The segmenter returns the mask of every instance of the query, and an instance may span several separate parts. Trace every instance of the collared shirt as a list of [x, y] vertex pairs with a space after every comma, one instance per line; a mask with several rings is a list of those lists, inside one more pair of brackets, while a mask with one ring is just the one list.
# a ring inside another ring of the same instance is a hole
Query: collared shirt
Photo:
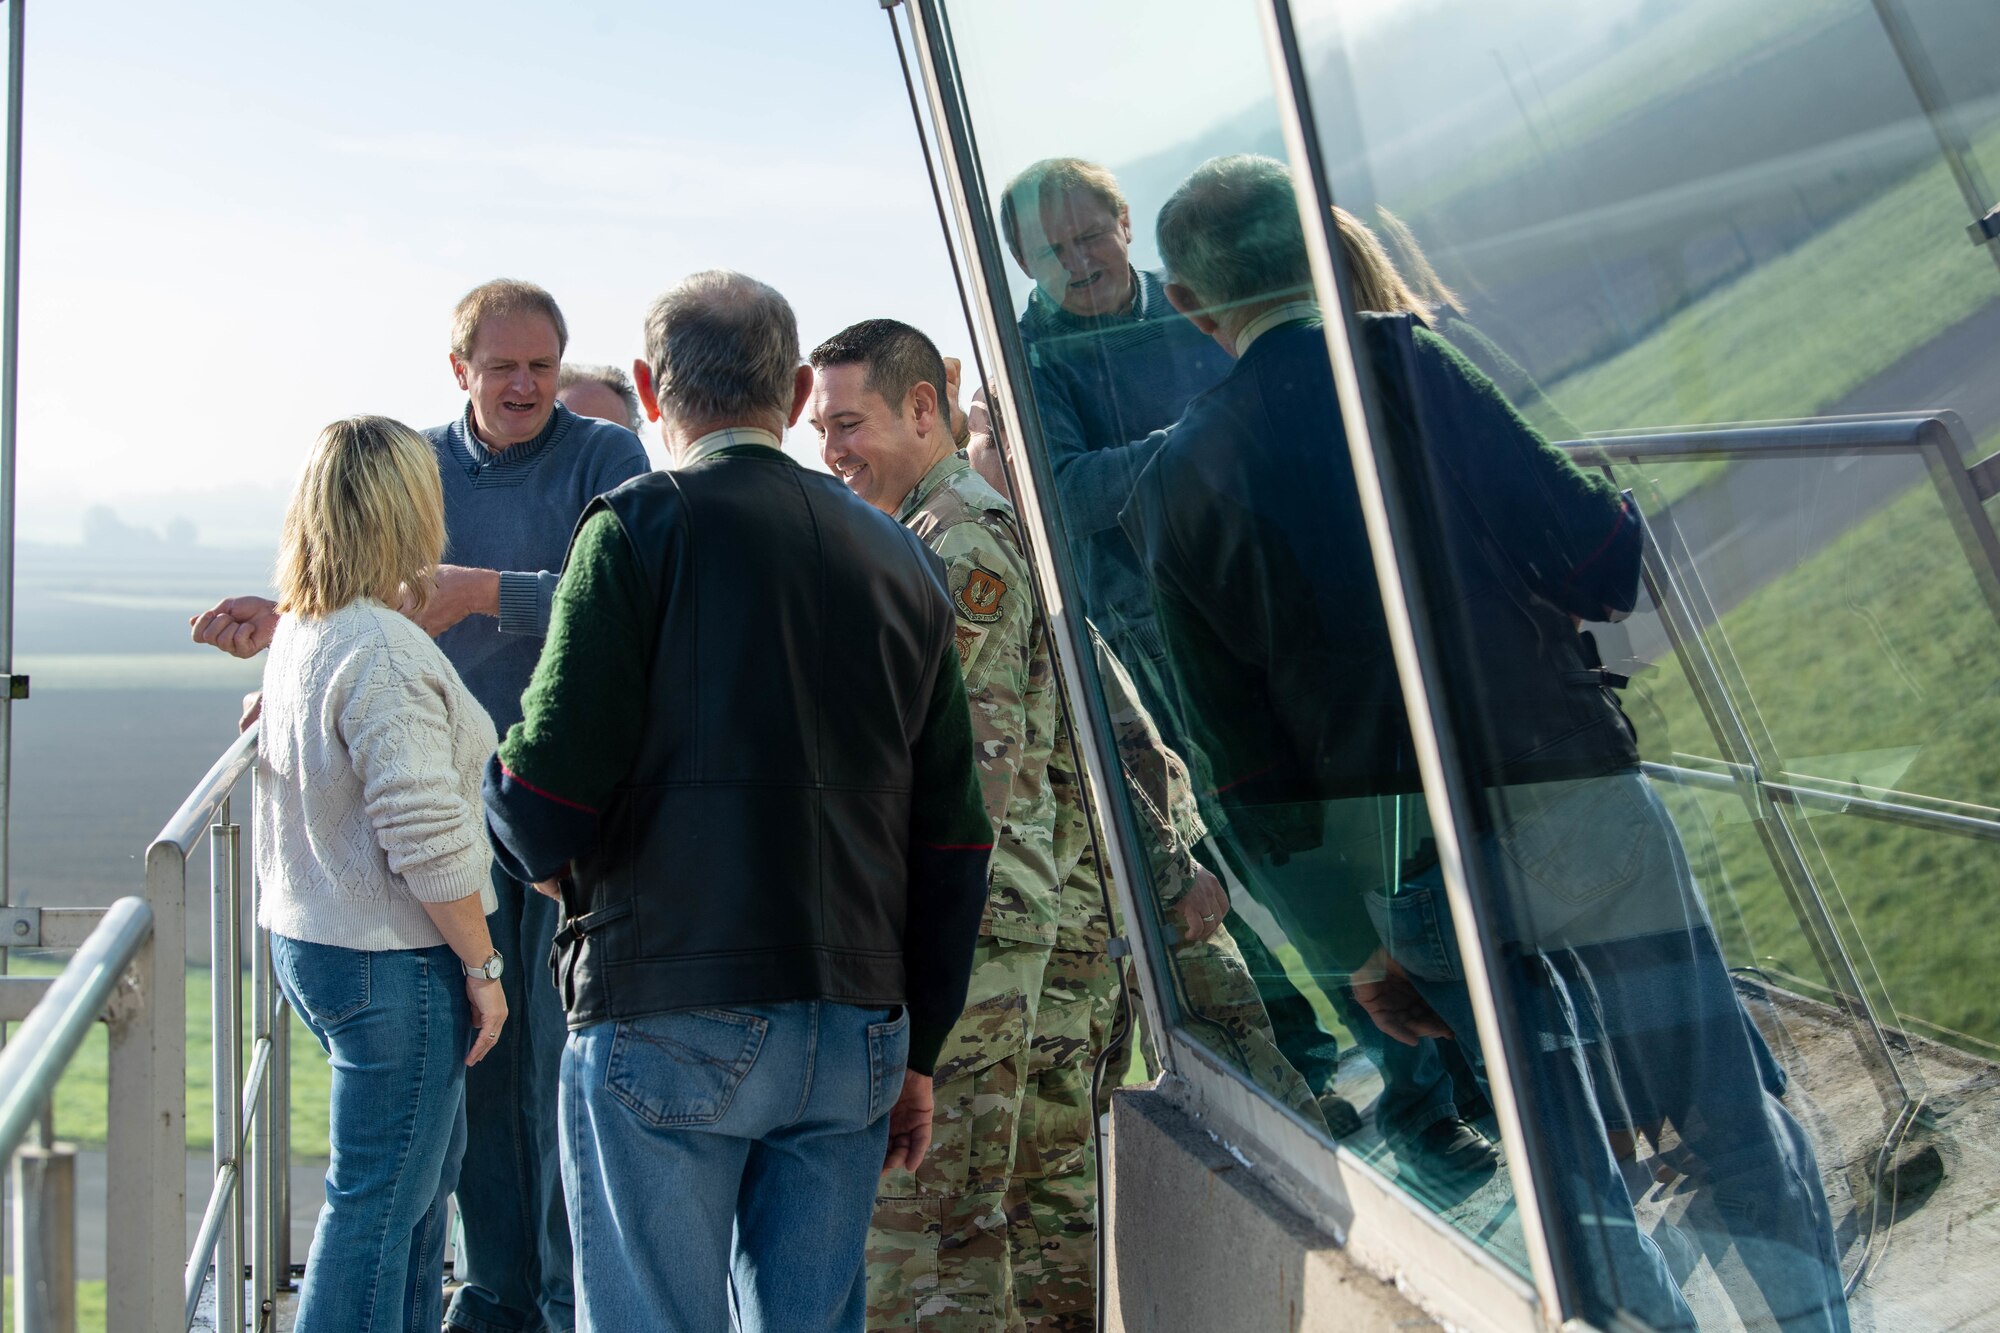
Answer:
[[1321, 310], [1315, 300], [1300, 300], [1285, 303], [1267, 311], [1254, 319], [1237, 334], [1235, 341], [1235, 353], [1238, 358], [1242, 357], [1257, 338], [1276, 327], [1301, 320], [1321, 318]]
[[674, 466], [675, 470], [684, 469], [726, 449], [749, 445], [760, 445], [776, 450], [782, 450], [781, 442], [775, 434], [759, 428], [738, 426], [724, 428], [704, 435], [682, 449]]

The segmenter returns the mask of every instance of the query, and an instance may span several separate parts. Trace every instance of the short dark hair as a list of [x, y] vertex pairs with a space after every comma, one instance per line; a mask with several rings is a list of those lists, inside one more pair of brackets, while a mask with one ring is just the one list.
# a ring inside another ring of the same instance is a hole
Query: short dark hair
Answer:
[[899, 416], [908, 393], [919, 383], [929, 382], [936, 393], [939, 413], [947, 413], [946, 371], [942, 354], [926, 335], [912, 326], [890, 319], [878, 318], [857, 322], [826, 340], [813, 350], [809, 358], [814, 368], [859, 364], [867, 366], [865, 388], [878, 394]]

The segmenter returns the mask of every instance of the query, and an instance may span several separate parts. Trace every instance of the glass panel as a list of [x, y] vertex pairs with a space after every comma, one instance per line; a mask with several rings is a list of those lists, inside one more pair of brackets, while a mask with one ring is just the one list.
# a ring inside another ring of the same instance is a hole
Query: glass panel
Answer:
[[[1499, 987], [1541, 1054], [1517, 1072], [1527, 1111], [1555, 1141], [1548, 1178], [1564, 1280], [1585, 1317], [1677, 1328], [2000, 1327], [1989, 1303], [2000, 1260], [1959, 1238], [1995, 1213], [2000, 1036], [1991, 999], [2000, 786], [1994, 533], [1965, 483], [1963, 463], [2000, 445], [1995, 366], [2000, 270], [1964, 233], [1969, 214], [1872, 3], [1335, 4], [1303, 5], [1313, 97], [1338, 218], [1376, 444], [1406, 495], [1452, 736], [1470, 772]], [[1437, 951], [1438, 879], [1405, 865], [1378, 913], [1387, 953], [1463, 1046], [1451, 958]], [[2000, 48], [1988, 4], [1930, 0], [1909, 6], [1956, 98], [1973, 108]], [[1975, 153], [1991, 162], [2000, 126], [1967, 115]]]
[[[1235, 237], [1240, 310], [1254, 309], [1297, 377], [1245, 399], [1234, 353], [1246, 342], [1236, 309], [1175, 312], [1192, 295], [1164, 282], [1159, 260], [1170, 196], [1183, 199], [1183, 222], [1209, 210], [1186, 192], [1190, 173], [1218, 154], [1277, 151], [1280, 135], [1256, 5], [1248, 1], [1082, 5], [950, 5], [951, 34], [996, 230], [1007, 253], [1028, 395], [1053, 482], [1046, 509], [1100, 651], [1087, 687], [1120, 749], [1121, 820], [1136, 835], [1150, 879], [1141, 894], [1178, 1023], [1309, 1130], [1367, 1157], [1475, 1239], [1524, 1271], [1521, 1237], [1479, 1079], [1449, 1039], [1401, 1046], [1364, 1019], [1351, 978], [1379, 947], [1365, 903], [1392, 890], [1426, 828], [1397, 681], [1298, 226]], [[1168, 94], [1170, 83], [1199, 68], [1203, 95]], [[1035, 72], [1060, 61], [1063, 97]]]

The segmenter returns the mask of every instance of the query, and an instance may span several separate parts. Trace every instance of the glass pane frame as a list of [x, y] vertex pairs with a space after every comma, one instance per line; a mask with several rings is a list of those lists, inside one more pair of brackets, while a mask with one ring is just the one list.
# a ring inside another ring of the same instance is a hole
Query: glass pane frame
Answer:
[[1027, 353], [1010, 311], [1009, 277], [942, 0], [908, 0], [907, 10], [968, 275], [965, 284], [980, 343], [997, 355], [983, 371], [999, 389], [993, 406], [1018, 448], [1008, 451], [1010, 477], [1059, 661], [1072, 725], [1089, 759], [1089, 796], [1107, 835], [1106, 857], [1116, 878], [1132, 951], [1144, 973], [1143, 999], [1167, 1074], [1162, 1086], [1189, 1111], [1209, 1120], [1261, 1179], [1344, 1242], [1353, 1258], [1380, 1274], [1424, 1275], [1411, 1293], [1455, 1322], [1507, 1330], [1566, 1324], [1571, 1307], [1557, 1274], [1569, 1258], [1552, 1253], [1538, 1198], [1534, 1160], [1544, 1151], [1528, 1130], [1509, 1065], [1517, 1038], [1490, 983], [1482, 908], [1460, 847], [1474, 796], [1433, 703], [1440, 685], [1427, 658], [1427, 625], [1402, 534], [1411, 530], [1401, 498], [1385, 494], [1350, 339], [1352, 311], [1324, 224], [1330, 204], [1289, 5], [1283, 0], [1258, 0], [1291, 174], [1312, 189], [1299, 191], [1318, 302], [1344, 317], [1326, 322], [1327, 338], [1403, 689], [1477, 1018], [1522, 1226], [1532, 1285], [1431, 1213], [1362, 1159], [1309, 1131], [1239, 1071], [1230, 1068], [1181, 1028], [1159, 924], [1137, 899], [1136, 887], [1149, 881], [1133, 851], [1143, 843], [1130, 806], [1105, 779], [1120, 767], [1103, 698], [1080, 683], [1096, 675], [1078, 578], [1055, 494], [1036, 403], [1028, 392]]
[[[1025, 527], [1044, 553], [1036, 573], [1064, 660], [1071, 713], [1091, 753], [1092, 800], [1104, 817], [1133, 945], [1146, 974], [1145, 1000], [1169, 1074], [1169, 1093], [1202, 1116], [1280, 1191], [1349, 1242], [1365, 1266], [1402, 1268], [1428, 1305], [1475, 1310], [1480, 1326], [1531, 1327], [1564, 1322], [1576, 1307], [1574, 1269], [1594, 1256], [1556, 1252], [1547, 1225], [1523, 1226], [1533, 1288], [1431, 1216], [1355, 1156], [1308, 1130], [1181, 1027], [1165, 941], [1136, 888], [1147, 880], [1129, 851], [1141, 844], [1126, 801], [1104, 775], [1118, 772], [1101, 698], [1088, 688], [1094, 655], [1080, 613], [1080, 585], [1062, 523], [1053, 485], [1032, 395], [1024, 393], [1026, 355], [1011, 314], [1012, 290], [951, 45], [945, 0], [912, 0], [908, 8], [917, 35], [961, 236], [971, 267], [968, 290], [1001, 393], [996, 408], [1021, 448], [1010, 461]], [[1490, 1064], [1515, 1193], [1524, 1215], [1536, 1215], [1536, 1185], [1551, 1176], [1518, 1080], [1508, 1072], [1517, 1032], [1488, 976], [1492, 947], [1480, 923], [1492, 887], [1460, 851], [1479, 798], [1454, 750], [1452, 718], [1465, 716], [1466, 692], [1444, 674], [1429, 637], [1442, 631], [1424, 609], [1444, 587], [1423, 568], [1424, 495], [1397, 493], [1363, 372], [1356, 362], [1354, 308], [1324, 225], [1334, 194], [1324, 161], [1317, 127], [1290, 0], [1258, 0], [1285, 142], [1312, 259], [1314, 293], [1330, 317], [1325, 333], [1406, 702], [1418, 738], [1426, 799], [1439, 835], [1445, 883]], [[1914, 416], [1747, 423], [1745, 447], [1790, 425], [1823, 438], [1797, 440], [1800, 458], [1879, 449], [1909, 458], [1927, 472], [1989, 609], [2000, 612], [2000, 544], [1983, 505], [2000, 487], [2000, 455], [1973, 463], [1946, 421], [1932, 420], [1913, 438], [1901, 438]], [[1741, 756], [1704, 778], [1714, 790], [1759, 787], [1754, 797], [1782, 823], [1837, 806], [1852, 814], [1861, 788], [1831, 793], [1767, 778], [1747, 735]], [[1571, 453], [1576, 462], [1620, 475], [1638, 444], [1608, 430]], [[1880, 1070], [1906, 1110], [1889, 1132], [1905, 1127], [1922, 1079], [1885, 1041]], [[1737, 455], [1722, 426], [1709, 425], [1681, 451], [1688, 459]], [[1898, 822], [1950, 822], [1950, 810], [1913, 810], [1889, 798], [1867, 817]], [[1732, 664], [1722, 662], [1712, 683], [1713, 699], [1733, 708], [1744, 689]], [[1815, 925], [1799, 907], [1802, 928], [1839, 951], [1838, 925]], [[1848, 964], [1839, 991], [1864, 1001], [1868, 988]], [[1697, 654], [1707, 652], [1698, 620], [1683, 627]], [[1686, 612], [1689, 596], [1670, 592], [1663, 616]], [[1683, 571], [1664, 558], [1658, 573], [1669, 582]], [[1336, 121], [1355, 109], [1328, 105]], [[1661, 440], [1643, 444], [1657, 460]]]

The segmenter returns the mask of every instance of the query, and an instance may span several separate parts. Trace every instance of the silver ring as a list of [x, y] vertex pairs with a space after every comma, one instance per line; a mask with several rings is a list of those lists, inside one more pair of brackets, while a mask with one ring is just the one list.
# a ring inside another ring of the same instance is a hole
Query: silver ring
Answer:
[[1212, 914], [1204, 914], [1201, 919], [1206, 923], [1214, 923], [1218, 918]]

